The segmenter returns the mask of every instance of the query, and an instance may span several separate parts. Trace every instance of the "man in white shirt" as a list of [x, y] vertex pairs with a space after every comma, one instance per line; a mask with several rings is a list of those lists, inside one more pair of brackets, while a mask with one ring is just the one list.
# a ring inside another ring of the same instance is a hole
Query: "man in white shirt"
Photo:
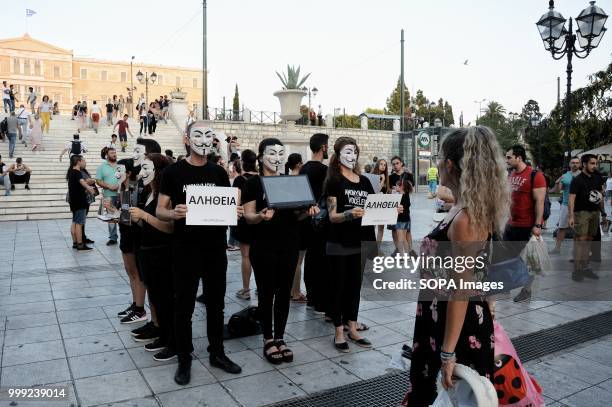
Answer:
[[69, 157], [72, 157], [74, 155], [82, 155], [88, 152], [85, 143], [81, 142], [79, 134], [73, 134], [73, 140], [67, 143], [59, 156], [59, 160], [61, 163], [63, 155], [67, 152], [69, 153]]
[[27, 99], [27, 103], [30, 105], [32, 115], [33, 114], [35, 114], [35, 106], [37, 98], [37, 93], [35, 92], [33, 87], [29, 87], [29, 92], [30, 92]]
[[18, 124], [21, 128], [21, 132], [23, 136], [22, 142], [27, 148], [27, 144], [29, 139], [30, 130], [29, 127], [31, 123], [31, 116], [30, 114], [22, 103], [16, 111], [16, 115], [18, 122]]
[[7, 81], [3, 81], [2, 84], [3, 84], [2, 95], [3, 104], [5, 113], [8, 113], [10, 110], [10, 105], [11, 107], [10, 100], [10, 90], [8, 86]]
[[102, 111], [96, 100], [94, 100], [90, 110], [91, 118], [93, 126], [95, 133], [97, 133]]

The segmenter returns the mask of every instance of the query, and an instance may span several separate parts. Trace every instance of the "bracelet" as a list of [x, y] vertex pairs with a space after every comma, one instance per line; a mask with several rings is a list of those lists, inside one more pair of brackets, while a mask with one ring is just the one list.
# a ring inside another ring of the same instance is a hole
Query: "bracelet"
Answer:
[[445, 362], [454, 361], [456, 360], [456, 356], [455, 352], [447, 352], [441, 351], [440, 356], [440, 358], [443, 363]]
[[343, 211], [343, 216], [345, 220], [351, 220], [353, 219], [353, 215], [351, 211], [345, 211], [344, 213]]

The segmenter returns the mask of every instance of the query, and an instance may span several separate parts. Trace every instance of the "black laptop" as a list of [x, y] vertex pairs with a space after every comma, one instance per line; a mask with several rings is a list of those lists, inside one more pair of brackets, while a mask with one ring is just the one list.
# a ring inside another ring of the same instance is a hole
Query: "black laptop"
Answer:
[[316, 203], [314, 197], [307, 175], [298, 175], [296, 176], [266, 176], [260, 177], [264, 191], [268, 208], [277, 209], [293, 209], [308, 208]]

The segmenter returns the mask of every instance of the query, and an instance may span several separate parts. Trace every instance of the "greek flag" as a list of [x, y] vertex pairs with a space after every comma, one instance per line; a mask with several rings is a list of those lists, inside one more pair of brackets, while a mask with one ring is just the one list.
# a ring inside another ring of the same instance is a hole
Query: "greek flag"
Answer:
[[36, 12], [35, 11], [30, 9], [26, 9], [26, 17], [30, 17], [36, 14]]

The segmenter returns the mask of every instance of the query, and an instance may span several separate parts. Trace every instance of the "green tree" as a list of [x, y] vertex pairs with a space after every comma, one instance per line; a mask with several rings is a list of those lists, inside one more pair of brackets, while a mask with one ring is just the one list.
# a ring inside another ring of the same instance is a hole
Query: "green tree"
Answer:
[[[388, 114], [395, 115], [400, 115], [400, 111], [401, 93], [400, 94], [401, 82], [398, 78], [397, 84], [395, 88], [387, 99], [386, 102], [386, 109]], [[410, 93], [404, 83], [404, 114], [406, 114], [409, 110]]]
[[233, 99], [233, 112], [234, 120], [238, 120], [240, 108], [239, 95], [238, 87], [236, 83], [235, 88], [235, 93]]
[[499, 120], [505, 116], [506, 110], [501, 104], [495, 101], [490, 101], [487, 105], [485, 112], [485, 116], [487, 116], [490, 118], [494, 118]]

